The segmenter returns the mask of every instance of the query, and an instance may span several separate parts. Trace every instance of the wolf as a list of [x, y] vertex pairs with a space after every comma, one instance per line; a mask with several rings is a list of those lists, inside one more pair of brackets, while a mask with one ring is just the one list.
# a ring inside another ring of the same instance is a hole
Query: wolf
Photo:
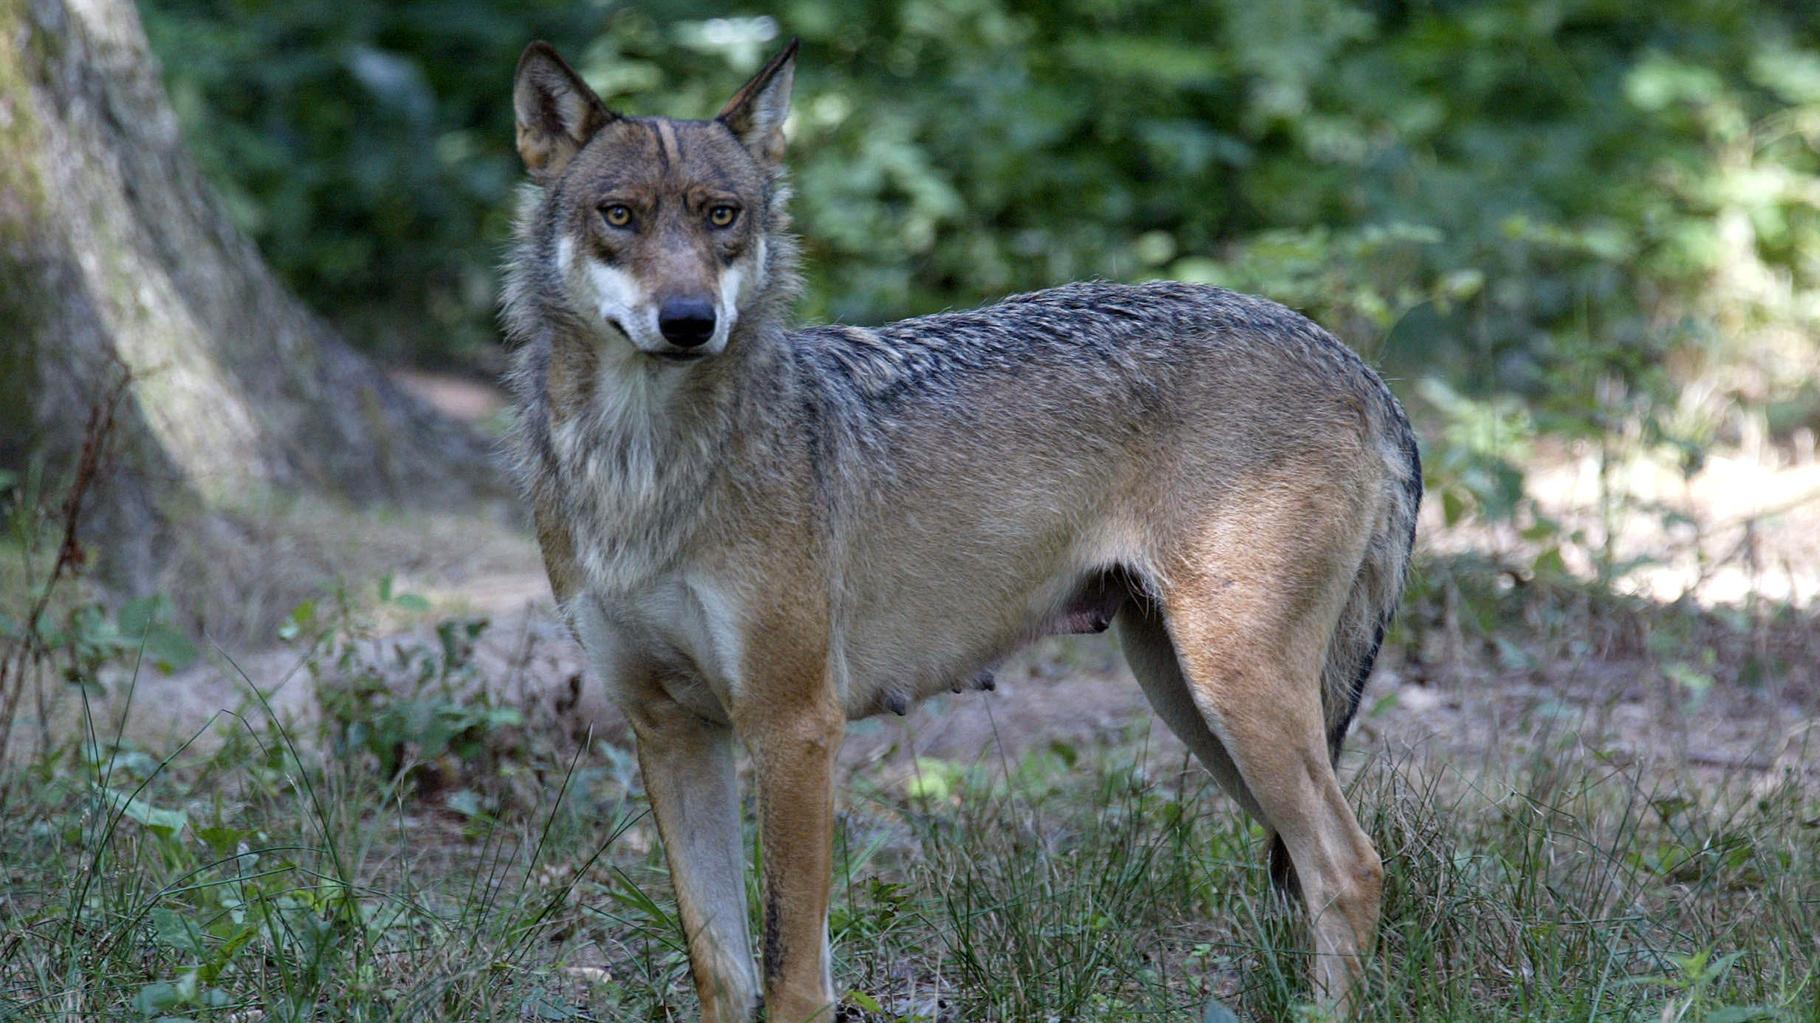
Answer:
[[[790, 43], [707, 121], [628, 116], [609, 110], [554, 49], [539, 41], [525, 49], [513, 81], [517, 147], [528, 173], [503, 298], [517, 416], [511, 446], [555, 598], [599, 681], [627, 716], [668, 862], [705, 1021], [829, 1019], [836, 1012], [828, 931], [836, 756], [846, 723], [967, 682], [990, 684], [990, 667], [1036, 635], [1111, 626], [1154, 710], [1269, 834], [1273, 877], [1299, 894], [1311, 927], [1316, 995], [1345, 1011], [1376, 935], [1383, 867], [1335, 780], [1336, 758], [1404, 584], [1423, 486], [1416, 442], [1404, 410], [1377, 374], [1330, 334], [1280, 304], [1216, 288], [1176, 283], [1080, 283], [875, 328], [791, 325], [799, 275], [783, 149], [797, 47]], [[762, 853], [760, 966], [749, 935], [734, 745], [749, 754]]]

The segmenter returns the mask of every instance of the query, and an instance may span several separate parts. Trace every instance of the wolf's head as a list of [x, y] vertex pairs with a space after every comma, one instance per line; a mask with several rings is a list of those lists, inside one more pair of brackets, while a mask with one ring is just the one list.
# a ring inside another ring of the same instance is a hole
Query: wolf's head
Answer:
[[702, 121], [625, 117], [611, 111], [551, 47], [538, 41], [524, 50], [513, 85], [518, 150], [533, 180], [543, 187], [541, 217], [547, 281], [569, 312], [608, 345], [625, 344], [654, 360], [683, 362], [725, 351], [737, 325], [764, 295], [783, 246], [782, 128], [788, 109], [797, 45], [793, 42], [738, 91], [714, 119]]

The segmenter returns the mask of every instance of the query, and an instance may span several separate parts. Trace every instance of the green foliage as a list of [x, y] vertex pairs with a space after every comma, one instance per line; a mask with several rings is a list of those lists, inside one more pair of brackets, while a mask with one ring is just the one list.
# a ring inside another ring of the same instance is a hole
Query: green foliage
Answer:
[[791, 2], [767, 16], [735, 15], [688, 0], [633, 6], [464, 0], [358, 6], [263, 0], [146, 0], [147, 20], [193, 145], [239, 219], [291, 283], [367, 344], [394, 356], [496, 367], [496, 264], [507, 243], [517, 181], [508, 81], [518, 48], [534, 36], [554, 39], [612, 106], [631, 112], [706, 117], [789, 34], [804, 39], [790, 136], [798, 225], [805, 240], [808, 318], [871, 322], [959, 306], [1071, 279], [1173, 277], [1262, 293], [1308, 313], [1383, 366], [1426, 430], [1425, 459], [1448, 522], [1510, 527], [1524, 538], [1524, 572], [1587, 571], [1609, 584], [1627, 572], [1614, 538], [1626, 514], [1656, 514], [1601, 478], [1596, 524], [1559, 525], [1536, 511], [1513, 442], [1600, 456], [1602, 466], [1652, 456], [1694, 471], [1715, 441], [1820, 429], [1820, 390], [1812, 381], [1820, 310], [1820, 5], [1774, 3], [1481, 0], [1423, 5], [1365, 0], [1175, 4], [1154, 0], [950, 0]]
[[[706, 116], [785, 34], [805, 39], [792, 139], [801, 228], [809, 244], [809, 314], [872, 322], [1091, 275], [1203, 279], [1261, 291], [1305, 309], [1393, 364], [1446, 374], [1471, 390], [1519, 393], [1550, 430], [1599, 431], [1613, 410], [1592, 388], [1616, 380], [1626, 415], [1674, 401], [1666, 376], [1674, 360], [1750, 362], [1733, 393], [1765, 400], [1787, 381], [1746, 343], [1752, 332], [1812, 322], [1820, 219], [1820, 8], [1769, 3], [1478, 0], [1441, 6], [1313, 0], [1284, 4], [1063, 0], [1033, 7], [991, 0], [789, 3], [772, 18], [725, 18], [688, 0], [635, 7], [463, 0], [403, 5], [148, 0], [147, 18], [193, 143], [239, 218], [293, 283], [373, 345], [423, 357], [471, 352], [492, 338], [493, 280], [515, 181], [508, 79], [519, 46], [538, 35], [556, 40], [611, 103], [630, 111]], [[1715, 283], [1734, 288], [1739, 304], [1723, 317], [1706, 302]]]
[[[296, 608], [280, 632], [288, 640], [305, 643], [310, 651], [304, 663], [323, 712], [323, 723], [332, 751], [345, 762], [370, 764], [379, 777], [391, 781], [409, 773], [421, 788], [435, 788], [458, 779], [463, 773], [484, 774], [497, 770], [496, 755], [511, 748], [510, 732], [524, 722], [519, 709], [496, 702], [496, 695], [484, 686], [473, 654], [489, 623], [484, 619], [444, 620], [436, 624], [434, 645], [413, 640], [381, 639], [374, 633], [374, 615], [355, 603], [344, 590], [336, 594], [330, 614], [321, 614], [313, 600]], [[378, 609], [421, 613], [430, 610], [430, 603], [418, 594], [395, 591], [390, 576], [378, 583]], [[471, 818], [481, 813], [481, 801], [472, 790], [463, 789], [449, 795], [450, 805]]]
[[[146, 668], [168, 673], [190, 666], [200, 655], [196, 645], [176, 622], [170, 601], [157, 593], [111, 606], [83, 579], [88, 554], [73, 525], [94, 474], [77, 470], [68, 483], [47, 481], [43, 458], [32, 458], [22, 473], [0, 471], [0, 751], [13, 750], [13, 731], [29, 693], [36, 708], [38, 744], [48, 741], [47, 701], [53, 702], [60, 684], [94, 687], [111, 671]], [[0, 805], [5, 802], [11, 780], [0, 775]]]
[[371, 4], [177, 1], [143, 5], [148, 32], [166, 70], [172, 98], [194, 151], [233, 215], [289, 283], [360, 339], [388, 355], [431, 359], [472, 352], [491, 344], [493, 276], [518, 170], [511, 156], [509, 77], [519, 49], [533, 37], [586, 38], [604, 27], [599, 9], [555, 2]]
[[[395, 592], [386, 580], [377, 605], [339, 594], [331, 604], [298, 608], [288, 630], [301, 649], [300, 667], [322, 690], [323, 713], [314, 734], [296, 735], [249, 679], [246, 705], [218, 716], [209, 742], [193, 737], [159, 759], [121, 739], [125, 723], [84, 717], [80, 741], [50, 746], [28, 762], [0, 762], [0, 791], [13, 793], [0, 817], [0, 851], [15, 870], [0, 901], [0, 934], [33, 936], [30, 946], [0, 941], [0, 1020], [74, 1019], [175, 1020], [278, 1019], [584, 1019], [588, 985], [569, 981], [541, 952], [576, 929], [569, 896], [586, 871], [635, 819], [587, 782], [604, 770], [505, 738], [520, 712], [456, 690], [476, 680], [473, 646], [485, 623], [442, 621], [429, 642], [373, 640], [375, 615], [425, 610], [423, 598]], [[440, 880], [417, 867], [444, 809], [460, 826], [464, 875]], [[439, 758], [482, 773], [468, 811], [459, 792], [435, 806], [413, 766]], [[366, 686], [356, 721], [328, 714], [342, 697], [335, 684], [352, 679]], [[530, 806], [506, 798], [513, 770], [500, 769], [504, 757], [539, 784]], [[360, 722], [391, 741], [350, 741], [350, 728]], [[507, 811], [508, 824], [478, 810], [482, 804]], [[124, 680], [126, 714], [139, 678]]]
[[[73, 601], [53, 619], [48, 615], [39, 621], [33, 642], [63, 666], [64, 680], [72, 682], [92, 681], [109, 668], [130, 667], [142, 657], [144, 664], [167, 674], [189, 666], [200, 656], [195, 644], [174, 621], [168, 599], [158, 594], [126, 602], [110, 613], [106, 604], [95, 598]], [[25, 625], [0, 613], [0, 642], [26, 642]]]

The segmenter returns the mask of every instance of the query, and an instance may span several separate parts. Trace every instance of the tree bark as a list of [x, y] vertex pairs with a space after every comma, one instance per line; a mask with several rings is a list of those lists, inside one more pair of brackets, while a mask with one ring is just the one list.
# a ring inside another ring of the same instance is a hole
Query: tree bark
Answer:
[[235, 230], [190, 158], [131, 0], [0, 0], [0, 464], [16, 464], [38, 451], [54, 466], [73, 458], [88, 408], [123, 373], [132, 378], [119, 418], [116, 459], [88, 532], [109, 578], [139, 591], [159, 584], [179, 546], [206, 561], [209, 537], [247, 536], [263, 502], [305, 492], [351, 501], [442, 507], [505, 494], [484, 442], [407, 397], [279, 284], [248, 240]]

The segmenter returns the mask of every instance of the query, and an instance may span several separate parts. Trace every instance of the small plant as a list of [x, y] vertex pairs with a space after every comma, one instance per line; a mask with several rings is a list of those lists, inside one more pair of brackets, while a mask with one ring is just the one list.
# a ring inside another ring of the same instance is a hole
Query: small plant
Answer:
[[[52, 680], [93, 687], [109, 667], [148, 665], [169, 673], [195, 661], [197, 648], [175, 624], [169, 601], [156, 594], [121, 603], [113, 610], [82, 586], [91, 559], [80, 534], [96, 492], [110, 469], [116, 410], [132, 378], [123, 369], [114, 386], [97, 399], [89, 413], [76, 463], [60, 488], [47, 481], [45, 463], [36, 459], [23, 475], [0, 471], [0, 522], [4, 527], [4, 540], [17, 549], [21, 577], [0, 589], [0, 753], [8, 750], [27, 691], [33, 694], [40, 726], [37, 736], [40, 754], [50, 746], [48, 722]], [[0, 780], [0, 809], [7, 805], [11, 776]]]
[[[360, 764], [388, 782], [407, 782], [422, 795], [450, 789], [449, 808], [472, 818], [483, 811], [478, 795], [460, 784], [465, 777], [493, 775], [512, 754], [512, 732], [524, 723], [519, 709], [499, 704], [483, 683], [474, 660], [476, 646], [489, 625], [485, 619], [445, 620], [434, 625], [434, 644], [414, 638], [380, 638], [370, 615], [343, 590], [336, 592], [327, 614], [321, 614], [315, 601], [298, 606], [281, 630], [282, 637], [306, 645], [304, 665], [320, 704], [327, 745], [344, 765]], [[378, 609], [418, 613], [428, 610], [428, 602], [416, 594], [395, 591], [389, 576], [377, 585]]]

